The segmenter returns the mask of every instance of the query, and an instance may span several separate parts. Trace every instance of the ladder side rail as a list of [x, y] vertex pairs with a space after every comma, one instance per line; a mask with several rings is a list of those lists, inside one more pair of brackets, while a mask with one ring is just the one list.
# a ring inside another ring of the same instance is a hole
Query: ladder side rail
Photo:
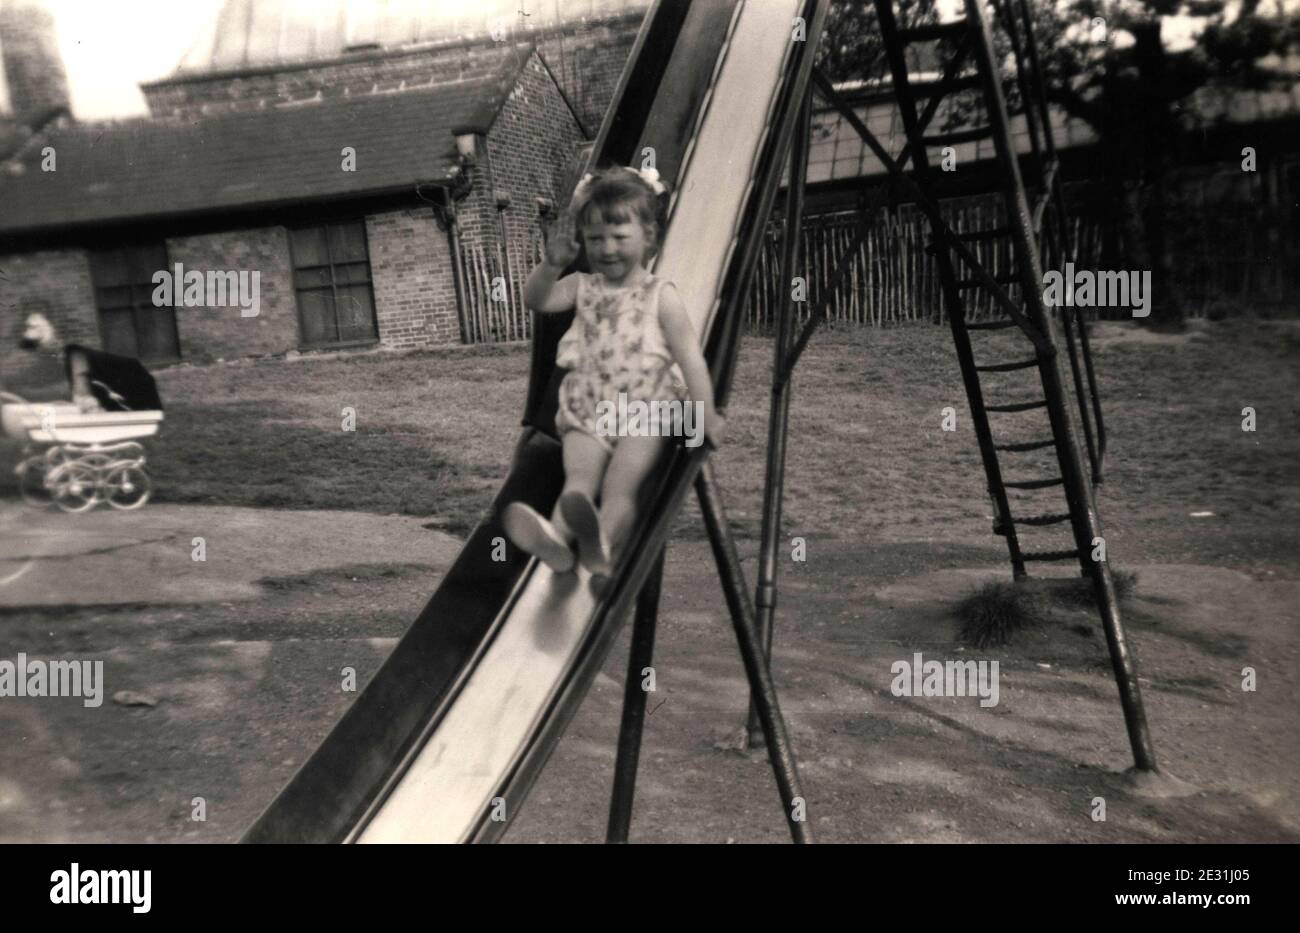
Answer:
[[[998, 459], [973, 353], [965, 323], [965, 307], [958, 290], [950, 249], [938, 249], [935, 254], [947, 312], [987, 481], [988, 492], [994, 508], [994, 529], [1005, 537], [1015, 578], [1025, 577], [1026, 570]], [[936, 235], [944, 225], [936, 203], [927, 196], [930, 183], [930, 166], [922, 139], [923, 129], [919, 124], [892, 7], [892, 0], [875, 0], [881, 29], [894, 83], [898, 105], [913, 152], [912, 161], [918, 191], [926, 196], [922, 206]]]

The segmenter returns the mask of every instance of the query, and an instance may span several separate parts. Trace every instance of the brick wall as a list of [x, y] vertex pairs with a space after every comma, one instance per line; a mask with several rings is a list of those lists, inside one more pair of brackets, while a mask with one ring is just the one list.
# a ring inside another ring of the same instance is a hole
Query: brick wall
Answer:
[[365, 219], [371, 265], [372, 282], [381, 345], [392, 350], [461, 342], [461, 337], [448, 237], [434, 219], [430, 208], [422, 207], [370, 215]]
[[410, 51], [355, 53], [308, 66], [287, 66], [172, 80], [141, 86], [152, 116], [192, 116], [259, 109], [265, 106], [294, 101], [335, 98], [487, 78], [499, 73], [512, 49], [507, 45], [489, 42], [466, 43], [458, 41]]
[[[508, 96], [486, 138], [486, 153], [471, 170], [471, 190], [459, 207], [462, 241], [467, 245], [478, 244], [491, 251], [500, 240], [503, 227], [508, 241], [516, 282], [522, 282], [530, 268], [529, 248], [538, 232], [537, 197], [557, 200], [561, 186], [570, 174], [576, 146], [583, 138], [573, 114], [563, 99], [551, 74], [535, 52], [522, 69], [518, 83]], [[509, 197], [509, 208], [499, 212], [495, 203], [498, 193]]]
[[566, 24], [561, 30], [520, 31], [503, 44], [482, 39], [444, 41], [412, 49], [357, 52], [309, 65], [272, 66], [172, 79], [141, 85], [152, 116], [191, 116], [253, 109], [285, 102], [347, 96], [485, 78], [497, 73], [514, 47], [535, 41], [553, 65], [557, 79], [592, 135], [597, 131], [642, 20], [643, 10]]
[[57, 366], [47, 373], [30, 353], [17, 347], [30, 313], [41, 313], [51, 320], [62, 343], [79, 343], [97, 348], [101, 347], [88, 261], [84, 253], [75, 249], [0, 256], [0, 386], [14, 392], [62, 378]]
[[166, 240], [169, 265], [182, 264], [185, 272], [238, 271], [259, 272], [260, 311], [256, 317], [244, 317], [233, 299], [224, 307], [177, 307], [175, 312], [182, 359], [199, 362], [285, 352], [298, 346], [298, 327], [287, 234], [283, 227], [264, 227], [182, 237], [171, 237]]
[[641, 24], [642, 13], [571, 24], [563, 33], [551, 33], [539, 39], [538, 46], [555, 75], [558, 83], [572, 103], [589, 134], [594, 137], [610, 104], [617, 84]]
[[[233, 297], [225, 307], [177, 306], [175, 312], [181, 359], [199, 363], [257, 355], [278, 354], [299, 348], [299, 326], [287, 231], [279, 226], [166, 238], [169, 272], [179, 262], [185, 271], [259, 271], [259, 314], [244, 318]], [[372, 214], [365, 218], [380, 345], [396, 349], [459, 343], [461, 336], [447, 234], [437, 225], [429, 208], [423, 207]], [[0, 384], [27, 365], [27, 354], [16, 349], [27, 315], [38, 311], [51, 320], [62, 341], [101, 347], [90, 266], [83, 250], [67, 250], [0, 255]]]

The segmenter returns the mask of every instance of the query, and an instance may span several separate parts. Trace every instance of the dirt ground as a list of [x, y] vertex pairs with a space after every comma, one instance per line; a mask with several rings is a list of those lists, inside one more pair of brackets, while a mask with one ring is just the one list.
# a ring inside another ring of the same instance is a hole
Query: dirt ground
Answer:
[[[953, 383], [905, 385], [907, 371], [948, 350], [943, 340], [887, 332], [818, 347], [797, 385], [789, 533], [807, 537], [807, 561], [783, 560], [773, 668], [799, 760], [810, 821], [825, 842], [987, 842], [1300, 841], [1300, 719], [1296, 709], [1299, 593], [1295, 334], [1285, 327], [1273, 333], [1216, 331], [1231, 347], [1206, 346], [1204, 333], [1149, 346], [1120, 332], [1099, 334], [1099, 362], [1109, 381], [1113, 458], [1099, 501], [1115, 564], [1139, 575], [1125, 610], [1158, 758], [1184, 785], [1178, 795], [1152, 794], [1123, 774], [1132, 759], [1096, 613], [1070, 608], [1007, 647], [978, 652], [960, 646], [951, 605], [983, 579], [1009, 577], [1001, 541], [989, 535], [971, 438], [942, 438], [907, 427], [907, 403], [929, 411], [953, 393]], [[229, 841], [236, 839], [349, 705], [338, 671], [351, 665], [363, 686], [430, 595], [454, 550], [445, 517], [228, 509], [161, 501], [155, 532], [108, 530], [102, 542], [56, 513], [29, 514], [5, 500], [0, 578], [23, 574], [0, 592], [0, 655], [104, 658], [108, 693], [133, 690], [157, 704], [84, 708], [74, 699], [0, 698], [0, 841]], [[670, 548], [632, 834], [634, 841], [780, 842], [788, 838], [765, 753], [736, 748], [747, 700], [743, 673], [709, 555], [691, 508]], [[628, 634], [626, 630], [506, 839], [517, 842], [599, 841], [606, 819]], [[761, 444], [767, 341], [748, 341], [737, 382], [746, 393], [733, 404], [733, 447], [719, 452], [718, 465], [752, 584], [756, 518], [753, 447]], [[986, 710], [973, 698], [894, 697], [890, 667], [919, 651], [928, 659], [989, 659], [1000, 664], [1000, 703]], [[188, 549], [192, 528], [238, 527], [240, 520], [279, 536], [247, 551], [222, 587], [195, 589], [158, 555]], [[44, 603], [35, 596], [92, 568], [116, 577], [114, 586]], [[835, 439], [812, 407], [833, 385], [835, 404], [857, 411]], [[1270, 429], [1242, 439], [1239, 410], [1253, 403]], [[49, 572], [51, 585], [20, 590], [23, 578]], [[196, 796], [205, 801], [207, 821], [191, 820]], [[1255, 670], [1256, 690], [1241, 689], [1246, 667]], [[1223, 417], [1222, 431], [1205, 432], [1203, 419]], [[934, 450], [951, 439], [967, 445], [965, 452]], [[858, 356], [870, 344], [878, 368]]]

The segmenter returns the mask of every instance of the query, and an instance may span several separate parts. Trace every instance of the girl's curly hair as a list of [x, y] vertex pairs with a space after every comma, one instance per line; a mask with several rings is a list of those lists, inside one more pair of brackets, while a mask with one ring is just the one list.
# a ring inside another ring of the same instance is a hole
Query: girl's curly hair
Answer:
[[574, 196], [574, 219], [580, 227], [596, 222], [617, 223], [639, 222], [645, 230], [652, 254], [657, 251], [662, 224], [663, 208], [667, 200], [667, 191], [657, 193], [652, 185], [635, 170], [619, 166], [611, 166], [597, 171], [579, 187]]

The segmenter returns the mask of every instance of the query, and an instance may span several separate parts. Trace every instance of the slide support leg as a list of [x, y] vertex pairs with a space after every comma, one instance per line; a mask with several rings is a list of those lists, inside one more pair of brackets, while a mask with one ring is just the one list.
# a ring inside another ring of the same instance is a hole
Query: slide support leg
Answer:
[[[784, 481], [792, 372], [787, 370], [787, 361], [797, 323], [797, 305], [785, 290], [792, 287], [799, 258], [811, 117], [811, 87], [800, 106], [797, 135], [791, 152], [782, 249], [781, 293], [787, 296], [777, 306], [775, 319], [773, 378], [771, 392], [760, 555], [755, 596], [758, 629], [765, 657], [770, 659], [773, 638], [777, 588], [778, 551], [780, 546], [782, 499]], [[748, 747], [756, 747], [762, 738], [757, 703], [752, 696], [745, 735]]]
[[768, 752], [793, 840], [797, 843], [813, 843], [813, 834], [807, 818], [807, 806], [801, 792], [795, 757], [778, 704], [776, 689], [763, 654], [753, 607], [711, 465], [705, 461], [695, 483], [701, 510], [715, 558], [723, 591], [733, 623], [753, 698], [757, 708]]
[[642, 688], [643, 672], [652, 662], [665, 553], [661, 550], [656, 562], [637, 599], [625, 686], [623, 706], [606, 840], [607, 844], [627, 843], [629, 834], [647, 696]]

